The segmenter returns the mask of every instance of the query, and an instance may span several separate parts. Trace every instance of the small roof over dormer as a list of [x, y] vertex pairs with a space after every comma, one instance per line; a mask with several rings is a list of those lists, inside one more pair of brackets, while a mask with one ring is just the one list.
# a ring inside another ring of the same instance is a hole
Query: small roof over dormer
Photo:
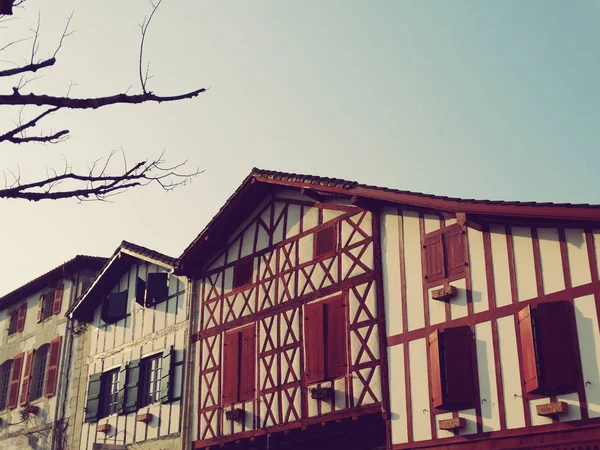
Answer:
[[143, 261], [155, 264], [166, 268], [172, 271], [176, 263], [176, 258], [171, 257], [154, 250], [125, 241], [122, 241], [112, 255], [107, 261], [89, 287], [66, 313], [69, 318], [85, 319], [89, 319], [95, 310], [101, 303], [104, 297], [120, 278], [129, 268], [135, 261]]
[[396, 205], [403, 208], [420, 210], [455, 218], [460, 213], [464, 219], [474, 223], [541, 221], [566, 223], [579, 226], [593, 224], [597, 226], [600, 222], [600, 205], [561, 203], [550, 203], [465, 199], [434, 195], [369, 185], [343, 179], [266, 170], [254, 168], [208, 224], [185, 250], [178, 260], [176, 273], [192, 276], [197, 276], [201, 267], [220, 247], [229, 234], [233, 232], [242, 220], [250, 214], [266, 196], [278, 188], [295, 189], [316, 201], [335, 198], [343, 198], [359, 206], [366, 205], [376, 208], [382, 205]]
[[77, 255], [77, 256], [32, 280], [0, 298], [0, 309], [3, 309], [15, 303], [16, 303], [48, 286], [52, 287], [62, 279], [67, 278], [76, 272], [88, 269], [91, 270], [99, 270], [106, 262], [108, 258], [83, 255]]

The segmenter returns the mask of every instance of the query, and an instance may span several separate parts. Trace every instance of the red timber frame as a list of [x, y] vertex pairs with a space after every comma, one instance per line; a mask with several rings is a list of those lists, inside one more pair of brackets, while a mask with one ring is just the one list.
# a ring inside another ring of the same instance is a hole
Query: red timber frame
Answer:
[[[357, 206], [289, 199], [272, 196], [250, 222], [228, 241], [234, 243], [248, 235], [247, 230], [255, 226], [253, 254], [243, 256], [241, 243], [236, 257], [230, 262], [231, 248], [225, 248], [211, 260], [220, 262], [219, 267], [205, 270], [200, 279], [199, 330], [192, 338], [200, 347], [198, 432], [194, 447], [203, 448], [248, 438], [252, 440], [279, 432], [286, 434], [293, 430], [303, 430], [315, 424], [323, 425], [385, 412], [379, 420], [389, 436], [387, 372], [383, 292], [381, 286], [381, 249], [378, 214]], [[345, 300], [348, 373], [340, 379], [345, 392], [336, 395], [336, 401], [312, 400], [304, 376], [305, 356], [303, 314], [304, 304], [342, 295]], [[235, 405], [254, 417], [250, 426], [244, 419], [233, 431], [224, 416], [222, 401], [222, 339], [224, 332], [251, 324], [255, 326], [257, 349], [256, 398], [252, 401]], [[300, 262], [300, 240], [332, 225], [336, 230], [335, 251], [316, 257], [311, 246], [308, 261]], [[239, 259], [254, 258], [254, 273], [251, 283], [240, 288], [226, 290], [226, 281], [232, 278], [225, 274]], [[288, 209], [299, 208], [297, 234], [286, 236]], [[317, 208], [318, 222], [309, 228], [304, 218], [307, 208]], [[258, 250], [258, 234], [265, 231], [269, 241], [265, 248]]]
[[[523, 355], [518, 323], [518, 313], [528, 306], [535, 308], [539, 303], [565, 301], [573, 303], [575, 298], [590, 295], [594, 296], [597, 316], [600, 324], [600, 282], [594, 244], [593, 228], [599, 229], [590, 223], [576, 220], [572, 223], [546, 220], [513, 219], [503, 226], [506, 237], [510, 283], [511, 303], [500, 307], [496, 305], [491, 239], [489, 224], [498, 224], [501, 220], [465, 220], [465, 215], [456, 214], [460, 225], [464, 227], [464, 241], [465, 261], [469, 262], [469, 246], [466, 228], [471, 227], [482, 232], [489, 309], [474, 314], [471, 287], [470, 264], [466, 265], [464, 274], [432, 282], [423, 281], [423, 295], [425, 322], [424, 327], [387, 337], [387, 346], [404, 345], [404, 373], [409, 374], [408, 342], [418, 339], [426, 339], [437, 330], [441, 332], [450, 327], [469, 326], [473, 332], [476, 324], [490, 321], [491, 325], [495, 376], [498, 395], [498, 409], [501, 430], [484, 433], [482, 429], [480, 395], [476, 392], [475, 410], [477, 419], [477, 433], [444, 438], [436, 438], [435, 414], [444, 413], [449, 410], [434, 408], [430, 401], [432, 439], [420, 441], [413, 440], [410, 380], [407, 375], [405, 389], [408, 442], [391, 446], [395, 450], [418, 448], [462, 449], [491, 449], [490, 439], [495, 439], [494, 448], [562, 448], [573, 444], [600, 443], [600, 418], [589, 418], [586, 401], [585, 381], [580, 373], [574, 391], [578, 394], [581, 419], [564, 422], [553, 419], [553, 423], [548, 425], [532, 425], [529, 400], [549, 397], [551, 401], [556, 401], [556, 395], [539, 395], [523, 391], [522, 397], [525, 427], [507, 430], [500, 361], [497, 319], [512, 316], [515, 322], [519, 367], [523, 381]], [[427, 288], [465, 278], [467, 298], [467, 316], [452, 320], [450, 314], [450, 304], [446, 304], [446, 320], [438, 324], [430, 324]], [[530, 228], [533, 248], [535, 276], [537, 296], [519, 301], [517, 295], [516, 269], [511, 225]], [[547, 294], [543, 290], [538, 229], [545, 227], [558, 229], [565, 289]], [[565, 233], [566, 228], [583, 229], [592, 282], [572, 287]], [[399, 236], [400, 270], [402, 274], [401, 303], [404, 330], [408, 330], [406, 282], [405, 273], [406, 262], [402, 232]], [[422, 242], [425, 237], [423, 218], [431, 216], [432, 210], [422, 210], [418, 212]], [[440, 233], [447, 229], [445, 220], [455, 215], [447, 212], [438, 212], [441, 228], [433, 233]], [[479, 386], [476, 356], [473, 356], [473, 374], [477, 391]], [[576, 360], [580, 361], [579, 343], [575, 342], [573, 346]], [[421, 252], [423, 274], [425, 269], [425, 252]], [[398, 216], [402, 216], [402, 211], [416, 208], [397, 208]], [[432, 364], [427, 354], [428, 371]], [[452, 411], [452, 417], [458, 417], [457, 411]], [[575, 329], [574, 316], [571, 326]], [[473, 346], [472, 353], [476, 353]]]

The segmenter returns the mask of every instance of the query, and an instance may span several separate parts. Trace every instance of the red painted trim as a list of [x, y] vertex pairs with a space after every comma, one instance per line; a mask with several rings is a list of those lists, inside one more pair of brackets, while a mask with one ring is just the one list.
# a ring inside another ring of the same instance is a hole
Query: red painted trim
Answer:
[[543, 283], [541, 265], [541, 259], [539, 241], [538, 235], [537, 228], [533, 227], [531, 230], [531, 235], [533, 247], [534, 262], [535, 276], [536, 280], [537, 292], [538, 296], [543, 296], [544, 292], [543, 287]]

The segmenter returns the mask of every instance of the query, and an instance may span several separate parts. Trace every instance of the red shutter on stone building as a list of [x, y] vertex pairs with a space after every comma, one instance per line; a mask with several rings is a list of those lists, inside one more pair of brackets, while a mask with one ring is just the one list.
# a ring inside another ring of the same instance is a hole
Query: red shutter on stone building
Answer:
[[240, 336], [239, 332], [225, 333], [223, 356], [223, 379], [222, 402], [224, 406], [238, 401], [239, 395], [239, 368]]
[[8, 403], [8, 408], [13, 409], [17, 407], [19, 391], [19, 387], [22, 369], [23, 365], [24, 353], [19, 353], [21, 354], [16, 355], [13, 361], [13, 366], [12, 373], [9, 390]]
[[345, 375], [347, 367], [346, 348], [346, 323], [345, 312], [346, 310], [342, 295], [334, 300], [325, 303], [325, 361], [325, 375], [327, 379], [337, 378]]
[[55, 315], [60, 314], [62, 303], [63, 293], [64, 287], [62, 283], [61, 283], [56, 286], [54, 293], [54, 298], [53, 303], [52, 314]]
[[444, 255], [444, 251], [442, 243], [442, 234], [437, 234], [433, 236], [426, 237], [423, 242], [423, 249], [425, 261], [425, 270], [424, 277], [427, 282], [431, 282], [445, 277]]
[[19, 306], [18, 312], [16, 328], [16, 332], [22, 332], [24, 329], [25, 322], [27, 309], [27, 304], [25, 303]]
[[253, 324], [252, 326], [245, 328], [240, 331], [241, 336], [240, 375], [240, 401], [245, 401], [254, 399], [256, 390], [255, 385], [255, 371], [256, 349], [256, 335]]
[[23, 375], [23, 380], [22, 384], [19, 404], [20, 406], [24, 405], [28, 402], [29, 396], [29, 390], [32, 371], [34, 350], [32, 349], [27, 351], [25, 359], [25, 363]]
[[533, 325], [532, 308], [528, 306], [518, 312], [518, 322], [520, 338], [521, 349], [523, 361], [523, 370], [525, 389], [527, 393], [533, 392], [539, 388], [539, 380], [536, 359]]
[[61, 335], [51, 342], [48, 352], [48, 364], [46, 378], [46, 384], [44, 393], [45, 397], [51, 397], [56, 394], [56, 390], [60, 357], [62, 339]]
[[304, 331], [305, 345], [305, 365], [306, 363], [305, 376], [310, 384], [325, 379], [324, 354], [324, 347], [325, 341], [324, 337], [323, 304], [319, 302], [306, 304], [305, 309]]

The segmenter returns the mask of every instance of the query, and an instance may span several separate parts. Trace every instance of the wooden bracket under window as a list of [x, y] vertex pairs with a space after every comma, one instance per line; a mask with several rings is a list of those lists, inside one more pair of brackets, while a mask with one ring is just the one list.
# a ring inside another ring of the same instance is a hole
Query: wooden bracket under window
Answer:
[[540, 405], [536, 405], [537, 414], [541, 416], [552, 416], [560, 414], [568, 413], [568, 404], [564, 402], [560, 401], [561, 402], [552, 402]]
[[147, 423], [151, 422], [153, 417], [152, 413], [144, 413], [142, 414], [137, 414], [136, 417], [136, 421], [141, 422]]
[[225, 414], [226, 420], [233, 421], [237, 421], [241, 422], [244, 419], [245, 413], [242, 409], [238, 408], [234, 408], [236, 409], [227, 410]]
[[459, 417], [443, 420], [439, 420], [439, 429], [449, 431], [456, 432], [460, 429], [465, 427], [466, 423], [466, 419]]
[[332, 398], [334, 392], [332, 387], [318, 387], [310, 389], [311, 397], [313, 399], [322, 400], [326, 400]]
[[106, 433], [108, 433], [111, 429], [111, 424], [105, 423], [106, 424], [101, 424], [97, 425], [97, 429], [96, 427], [97, 432]]
[[456, 287], [447, 284], [443, 287], [432, 291], [432, 299], [442, 301], [447, 301], [456, 296], [458, 291]]

